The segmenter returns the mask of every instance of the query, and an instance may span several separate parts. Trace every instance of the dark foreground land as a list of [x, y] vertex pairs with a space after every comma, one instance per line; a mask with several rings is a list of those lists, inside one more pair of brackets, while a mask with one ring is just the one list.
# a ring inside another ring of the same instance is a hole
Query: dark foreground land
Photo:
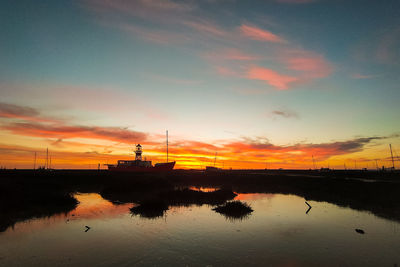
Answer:
[[[311, 171], [255, 170], [207, 172], [184, 170], [177, 170], [167, 173], [150, 174], [130, 173], [116, 173], [105, 171], [81, 170], [54, 170], [48, 171], [18, 170], [1, 170], [0, 175], [0, 232], [4, 231], [19, 221], [72, 211], [79, 203], [72, 195], [77, 192], [86, 193], [97, 193], [116, 204], [123, 203], [136, 203], [141, 205], [132, 208], [130, 212], [146, 217], [154, 217], [162, 215], [168, 206], [191, 205], [221, 205], [234, 199], [236, 193], [270, 193], [293, 194], [303, 197], [307, 200], [324, 201], [338, 205], [371, 212], [378, 216], [394, 220], [400, 221], [400, 172], [332, 171], [327, 172]], [[213, 187], [221, 189], [215, 192], [200, 192], [187, 189], [193, 187]]]

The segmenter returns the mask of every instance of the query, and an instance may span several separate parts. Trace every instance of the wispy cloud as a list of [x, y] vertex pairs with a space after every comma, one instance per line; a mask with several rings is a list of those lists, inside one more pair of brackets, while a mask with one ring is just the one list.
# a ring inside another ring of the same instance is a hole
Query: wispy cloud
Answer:
[[296, 118], [296, 119], [300, 118], [299, 114], [296, 112], [291, 110], [285, 109], [281, 109], [279, 110], [274, 110], [270, 113], [275, 117], [279, 116], [277, 117], [292, 118]]
[[277, 43], [286, 43], [286, 40], [271, 32], [267, 30], [260, 29], [260, 28], [244, 24], [239, 27], [241, 33], [245, 36], [251, 39], [261, 41]]
[[290, 84], [298, 80], [296, 77], [279, 74], [279, 73], [273, 70], [267, 68], [259, 67], [253, 67], [249, 69], [249, 70], [246, 77], [250, 79], [260, 80], [264, 81], [270, 85], [280, 90], [285, 90], [289, 88]]
[[382, 75], [368, 75], [357, 73], [354, 74], [350, 75], [351, 78], [356, 79], [371, 79], [376, 78]]
[[12, 122], [4, 121], [0, 123], [0, 129], [10, 132], [17, 135], [38, 137], [45, 138], [56, 138], [60, 143], [62, 139], [83, 138], [107, 140], [117, 142], [130, 144], [132, 143], [145, 141], [147, 137], [146, 133], [130, 130], [126, 128], [118, 127], [83, 126], [70, 124], [64, 120], [50, 119], [43, 117], [37, 109], [16, 105], [4, 103], [0, 103], [0, 117], [14, 119]]
[[39, 111], [33, 108], [13, 104], [5, 103], [1, 103], [0, 101], [0, 118], [4, 118], [17, 119], [27, 120], [39, 122], [56, 122], [61, 121], [55, 119], [49, 118], [42, 117]]
[[301, 143], [293, 145], [275, 145], [269, 142], [269, 140], [264, 138], [255, 138], [257, 139], [246, 138], [242, 141], [228, 143], [224, 147], [236, 153], [245, 152], [255, 152], [259, 153], [262, 152], [269, 153], [269, 156], [273, 156], [274, 152], [280, 155], [284, 153], [286, 158], [294, 158], [300, 161], [304, 158], [308, 158], [312, 155], [317, 155], [321, 159], [326, 159], [330, 157], [362, 151], [366, 146], [372, 142], [388, 138], [389, 137], [377, 136], [372, 137], [365, 137], [352, 139], [344, 141], [337, 141], [326, 143], [312, 144], [314, 143]]
[[30, 107], [26, 107], [17, 105], [4, 103], [0, 103], [0, 117], [13, 118], [35, 119], [39, 114], [39, 112], [35, 109]]
[[[299, 46], [278, 34], [264, 28], [248, 23], [242, 23], [238, 26], [232, 25], [230, 27], [224, 26], [211, 18], [206, 19], [200, 15], [204, 10], [193, 2], [176, 2], [171, 0], [161, 3], [152, 0], [120, 1], [108, 1], [104, 0], [96, 1], [88, 0], [88, 7], [100, 15], [102, 24], [116, 28], [130, 35], [134, 38], [139, 38], [156, 44], [173, 46], [186, 44], [185, 49], [197, 50], [191, 54], [199, 55], [210, 63], [218, 75], [236, 77], [240, 79], [262, 80], [276, 89], [285, 90], [299, 84], [327, 77], [334, 71], [333, 65], [321, 54], [298, 48]], [[254, 49], [255, 41], [277, 44], [267, 47]], [[270, 66], [274, 63], [277, 67], [272, 68], [257, 66], [265, 62]], [[287, 1], [295, 3], [304, 3], [310, 1]]]
[[284, 51], [282, 57], [283, 62], [287, 67], [290, 70], [298, 71], [302, 79], [312, 79], [323, 78], [329, 76], [334, 70], [333, 65], [329, 62], [320, 54], [314, 52], [308, 51], [301, 49], [289, 49], [291, 50]]
[[130, 144], [145, 141], [147, 137], [147, 134], [140, 132], [130, 130], [126, 128], [114, 127], [83, 126], [75, 125], [59, 125], [28, 122], [17, 122], [0, 125], [0, 129], [6, 130], [18, 135], [48, 138], [66, 139], [77, 138], [99, 139]]
[[231, 33], [223, 29], [217, 25], [209, 21], [206, 21], [198, 19], [196, 20], [184, 20], [183, 19], [182, 24], [187, 26], [201, 33], [210, 35], [218, 37], [227, 37], [231, 35]]
[[218, 74], [222, 76], [239, 76], [240, 74], [234, 70], [230, 68], [223, 66], [216, 66], [215, 68]]
[[[231, 166], [240, 168], [264, 165], [266, 159], [272, 162], [277, 162], [286, 166], [295, 166], [300, 167], [310, 161], [311, 155], [317, 156], [319, 160], [324, 160], [334, 156], [344, 155], [362, 151], [375, 142], [389, 138], [397, 138], [398, 134], [390, 136], [380, 136], [362, 137], [341, 141], [336, 141], [321, 143], [301, 143], [286, 145], [274, 144], [264, 137], [244, 138], [237, 140], [222, 140], [207, 142], [203, 142], [195, 140], [175, 140], [171, 145], [170, 156], [179, 162], [180, 167], [197, 167], [208, 163], [216, 151], [221, 159]], [[115, 150], [126, 151], [129, 145], [140, 142], [146, 145], [146, 153], [154, 160], [161, 160], [165, 147], [160, 142], [160, 136], [152, 135], [122, 127], [113, 127], [78, 125], [66, 122], [38, 122], [35, 116], [31, 121], [29, 116], [22, 121], [12, 122], [6, 120], [0, 124], [0, 130], [20, 136], [27, 136], [40, 138], [52, 146], [54, 150], [61, 149], [51, 153], [58, 158], [59, 164], [65, 164], [62, 166], [70, 166], [78, 164], [87, 164], [94, 161], [109, 159], [114, 160], [128, 157], [125, 151], [122, 155], [114, 152]], [[0, 158], [5, 162], [27, 162], [31, 165], [33, 148], [28, 148], [5, 145], [0, 145], [0, 150], [8, 155], [7, 159], [0, 154]], [[272, 115], [288, 118], [298, 118], [298, 113], [285, 109], [277, 109], [272, 111]], [[18, 110], [25, 110], [35, 114], [40, 118], [40, 111], [33, 109], [18, 107], [12, 107]], [[99, 144], [111, 142], [106, 146]], [[95, 142], [97, 140], [106, 142]], [[67, 151], [70, 149], [76, 152]]]

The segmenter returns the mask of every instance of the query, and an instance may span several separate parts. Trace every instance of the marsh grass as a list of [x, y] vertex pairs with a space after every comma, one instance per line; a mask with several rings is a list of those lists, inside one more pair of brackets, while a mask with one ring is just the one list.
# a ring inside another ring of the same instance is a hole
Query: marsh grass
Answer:
[[253, 210], [250, 205], [247, 204], [247, 203], [236, 200], [237, 201], [231, 201], [219, 206], [218, 206], [212, 209], [230, 219], [242, 219], [248, 217], [253, 211]]

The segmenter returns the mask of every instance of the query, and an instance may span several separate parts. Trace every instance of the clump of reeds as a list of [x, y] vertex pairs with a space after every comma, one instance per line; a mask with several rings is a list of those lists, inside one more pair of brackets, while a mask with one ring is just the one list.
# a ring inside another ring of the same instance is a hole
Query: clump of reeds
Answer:
[[139, 206], [135, 206], [130, 209], [130, 210], [132, 214], [147, 218], [153, 218], [162, 217], [167, 209], [168, 211], [168, 206], [166, 202], [160, 199], [148, 199], [150, 200], [143, 201]]
[[171, 205], [193, 205], [191, 204], [200, 205], [207, 204], [212, 205], [216, 205], [224, 203], [225, 201], [233, 199], [237, 195], [231, 191], [227, 190], [218, 190], [210, 192], [205, 192], [192, 190], [187, 188], [182, 189], [164, 192], [159, 196], [164, 199]]
[[231, 219], [242, 219], [248, 216], [253, 210], [250, 205], [246, 203], [236, 200], [238, 201], [233, 201], [227, 202], [224, 204], [213, 208], [213, 210]]

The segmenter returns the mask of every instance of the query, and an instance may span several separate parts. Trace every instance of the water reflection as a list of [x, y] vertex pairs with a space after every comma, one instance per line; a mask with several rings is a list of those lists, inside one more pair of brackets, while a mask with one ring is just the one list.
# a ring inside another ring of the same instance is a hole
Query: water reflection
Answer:
[[[306, 216], [305, 212], [306, 206], [303, 198], [292, 195], [270, 194], [238, 194], [236, 198], [249, 204], [254, 211], [248, 219], [231, 221], [213, 211], [210, 205], [171, 206], [165, 211], [164, 216], [157, 219], [149, 220], [140, 216], [132, 216], [129, 209], [134, 205], [128, 204], [115, 205], [96, 194], [78, 194], [74, 196], [81, 203], [74, 210], [68, 213], [16, 223], [14, 229], [10, 228], [0, 235], [0, 265], [5, 266], [49, 265], [66, 266], [122, 265], [129, 266], [178, 266], [182, 265], [197, 266], [211, 265], [216, 266], [246, 265], [255, 266], [273, 265], [316, 266], [393, 266], [400, 263], [400, 250], [398, 246], [400, 240], [399, 223], [377, 217], [367, 212], [361, 212], [324, 202], [308, 201], [313, 208]], [[365, 234], [358, 234], [354, 229], [363, 229]], [[91, 227], [90, 231], [84, 232], [86, 224]]]
[[[145, 198], [138, 201], [139, 206], [135, 206], [130, 209], [133, 215], [138, 215], [145, 218], [153, 218], [162, 217], [169, 208], [173, 206], [188, 206], [195, 205], [199, 206], [204, 205], [220, 205], [224, 203], [228, 200], [231, 200], [238, 195], [229, 190], [210, 190], [205, 192], [194, 190], [187, 188], [179, 189], [159, 192], [156, 194], [150, 194]], [[229, 209], [222, 214], [228, 214], [233, 211]]]
[[195, 186], [190, 186], [189, 189], [191, 190], [205, 192], [213, 192], [221, 189], [222, 188], [216, 187], [211, 187]]
[[99, 194], [95, 193], [90, 193], [82, 194], [78, 193], [73, 196], [81, 203], [75, 208], [75, 209], [67, 213], [66, 218], [73, 220], [81, 219], [112, 218], [119, 215], [126, 213], [128, 209], [132, 206], [131, 204], [121, 203], [117, 205], [113, 203], [102, 198]]
[[58, 192], [47, 192], [45, 193], [37, 192], [21, 194], [14, 194], [16, 195], [0, 202], [0, 233], [6, 231], [9, 227], [13, 228], [16, 223], [34, 218], [48, 218], [53, 216], [65, 214], [77, 207], [79, 202], [69, 194], [66, 194]]
[[156, 218], [163, 217], [165, 213], [169, 208], [167, 202], [161, 199], [151, 199], [140, 203], [142, 204], [132, 207], [130, 210], [133, 215], [138, 215], [144, 218], [154, 219]]
[[233, 201], [231, 201], [213, 208], [213, 210], [221, 214], [227, 218], [227, 219], [232, 221], [235, 220], [241, 220], [249, 218], [250, 214], [254, 211], [253, 210], [250, 205], [244, 202], [237, 200]]

